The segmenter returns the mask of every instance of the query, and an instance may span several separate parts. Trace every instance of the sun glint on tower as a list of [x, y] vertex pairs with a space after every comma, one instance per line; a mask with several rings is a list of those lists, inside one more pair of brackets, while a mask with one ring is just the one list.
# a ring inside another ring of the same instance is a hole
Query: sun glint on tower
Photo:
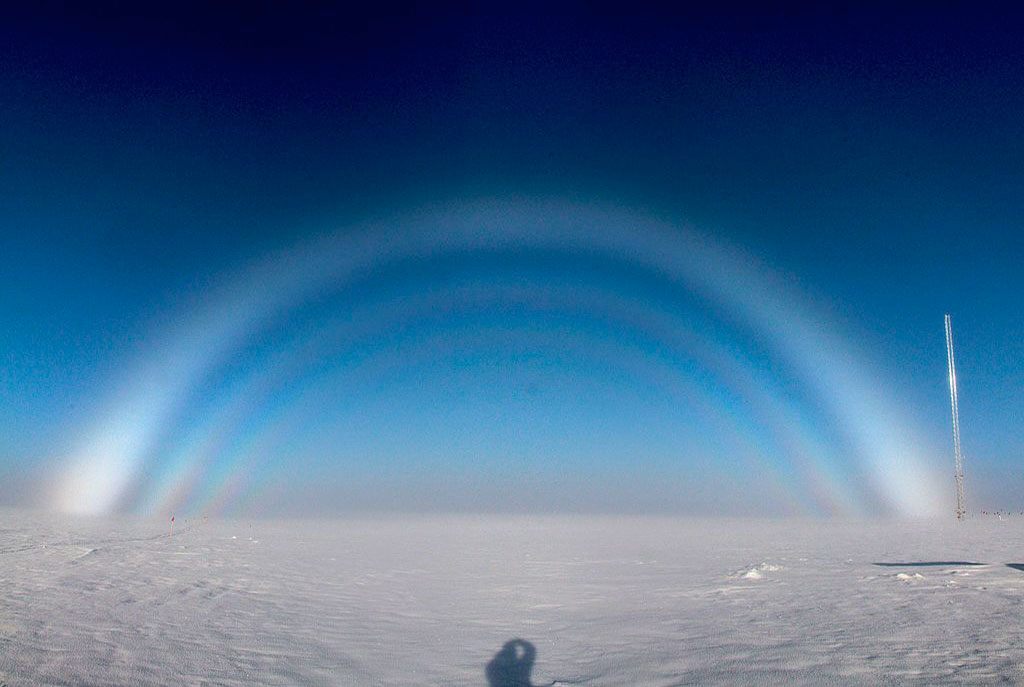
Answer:
[[955, 475], [957, 502], [956, 515], [958, 520], [962, 520], [966, 513], [963, 488], [963, 464], [961, 450], [959, 421], [958, 416], [958, 409], [957, 386], [950, 314], [945, 314], [945, 327], [950, 390], [955, 461]]

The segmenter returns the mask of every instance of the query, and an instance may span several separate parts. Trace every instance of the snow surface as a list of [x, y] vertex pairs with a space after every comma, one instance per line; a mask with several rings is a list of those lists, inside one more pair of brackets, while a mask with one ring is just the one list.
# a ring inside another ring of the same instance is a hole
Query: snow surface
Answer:
[[1024, 519], [902, 523], [720, 520], [611, 517], [397, 517], [332, 521], [231, 521], [178, 523], [172, 536], [164, 522], [69, 519], [26, 512], [0, 511], [0, 685], [470, 685], [516, 687], [525, 685], [944, 684], [1024, 683]]

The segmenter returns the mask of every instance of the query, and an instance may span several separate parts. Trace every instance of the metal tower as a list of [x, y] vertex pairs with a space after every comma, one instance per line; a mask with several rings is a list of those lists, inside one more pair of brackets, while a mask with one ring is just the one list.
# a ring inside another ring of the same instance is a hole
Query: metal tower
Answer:
[[947, 356], [951, 402], [955, 463], [955, 475], [957, 502], [956, 515], [958, 520], [962, 520], [966, 513], [963, 488], [963, 460], [962, 460], [958, 409], [957, 386], [950, 314], [945, 314], [945, 328], [947, 348]]

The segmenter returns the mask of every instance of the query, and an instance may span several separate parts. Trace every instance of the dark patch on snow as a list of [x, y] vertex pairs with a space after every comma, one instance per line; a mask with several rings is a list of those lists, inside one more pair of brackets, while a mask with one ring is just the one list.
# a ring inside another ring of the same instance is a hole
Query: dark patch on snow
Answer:
[[984, 563], [964, 561], [920, 561], [916, 562], [875, 562], [873, 565], [885, 567], [931, 567], [954, 566], [978, 566], [985, 565]]

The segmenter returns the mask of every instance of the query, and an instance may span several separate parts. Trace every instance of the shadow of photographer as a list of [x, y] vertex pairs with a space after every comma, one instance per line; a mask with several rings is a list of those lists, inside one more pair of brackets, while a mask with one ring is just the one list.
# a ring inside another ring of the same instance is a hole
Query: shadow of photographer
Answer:
[[536, 650], [533, 644], [521, 639], [514, 639], [505, 643], [486, 666], [486, 676], [489, 682], [489, 687], [532, 687], [531, 674], [536, 657]]

